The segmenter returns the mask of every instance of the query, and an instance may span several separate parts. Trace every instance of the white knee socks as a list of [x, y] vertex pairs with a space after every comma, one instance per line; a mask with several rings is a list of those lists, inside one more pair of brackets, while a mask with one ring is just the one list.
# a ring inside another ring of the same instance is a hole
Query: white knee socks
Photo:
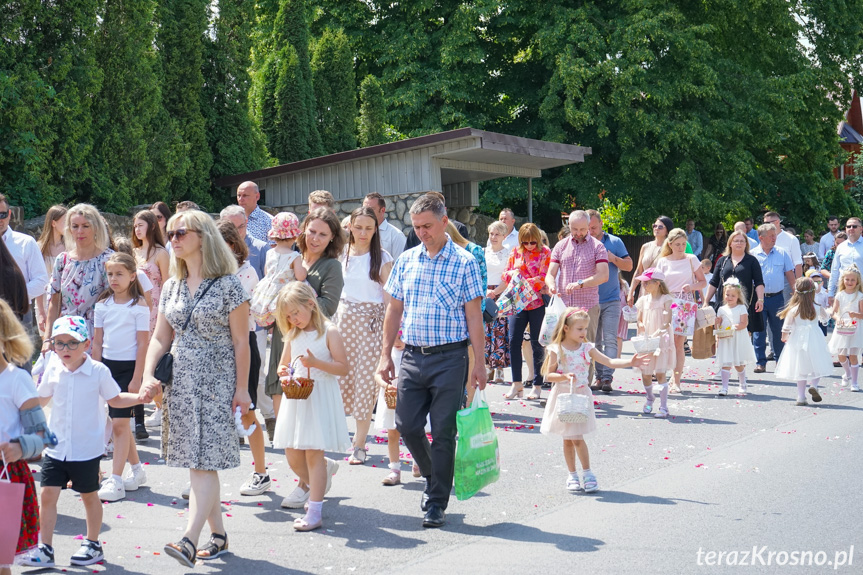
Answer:
[[847, 382], [851, 380], [852, 376], [850, 362], [850, 361], [847, 357], [841, 364], [844, 370], [845, 374], [843, 379]]
[[723, 392], [727, 392], [730, 378], [730, 370], [722, 368], [720, 374], [721, 372], [722, 390]]
[[656, 384], [660, 386], [660, 402], [661, 408], [667, 410], [667, 401], [669, 390], [669, 383], [665, 382], [666, 383]]
[[741, 371], [736, 375], [738, 375], [738, 379], [741, 392], [745, 392], [747, 383], [746, 380], [746, 376], [745, 371]]
[[653, 385], [649, 385], [645, 386], [646, 396], [647, 394], [647, 400], [652, 403], [654, 400], [655, 402], [655, 396], [653, 390]]
[[806, 402], [806, 394], [807, 380], [797, 380], [798, 396], [798, 402]]
[[850, 364], [851, 378], [851, 382], [852, 388], [858, 387], [858, 382], [859, 364]]

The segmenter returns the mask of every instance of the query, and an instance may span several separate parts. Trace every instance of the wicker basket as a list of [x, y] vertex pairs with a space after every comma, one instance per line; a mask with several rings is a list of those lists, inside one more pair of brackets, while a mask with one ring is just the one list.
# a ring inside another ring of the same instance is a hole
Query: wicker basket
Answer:
[[395, 386], [389, 385], [384, 389], [384, 394], [386, 405], [388, 409], [396, 409], [397, 389]]
[[638, 310], [634, 307], [624, 306], [621, 311], [622, 311], [623, 319], [628, 323], [633, 323], [637, 321], [638, 314]]
[[314, 389], [314, 381], [310, 376], [310, 368], [306, 368], [308, 377], [304, 378], [300, 377], [296, 378], [292, 376], [281, 377], [281, 386], [286, 399], [304, 400], [308, 398]]
[[637, 354], [638, 353], [651, 353], [659, 349], [660, 337], [635, 336], [630, 340]]
[[733, 337], [735, 330], [731, 329], [718, 329], [713, 332], [717, 340], [726, 339]]
[[836, 324], [835, 331], [839, 336], [852, 336], [856, 334], [857, 328], [857, 322], [851, 318], [849, 312], [844, 312]]

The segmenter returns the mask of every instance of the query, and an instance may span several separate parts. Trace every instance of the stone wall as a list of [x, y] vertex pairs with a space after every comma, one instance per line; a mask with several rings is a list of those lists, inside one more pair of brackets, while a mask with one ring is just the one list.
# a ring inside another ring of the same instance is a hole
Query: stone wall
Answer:
[[[121, 216], [110, 213], [101, 212], [108, 224], [113, 235], [120, 235], [130, 237], [133, 219], [133, 216]], [[37, 239], [41, 233], [44, 225], [45, 216], [43, 216], [17, 222], [13, 219], [12, 225], [14, 230], [23, 233], [27, 234]]]

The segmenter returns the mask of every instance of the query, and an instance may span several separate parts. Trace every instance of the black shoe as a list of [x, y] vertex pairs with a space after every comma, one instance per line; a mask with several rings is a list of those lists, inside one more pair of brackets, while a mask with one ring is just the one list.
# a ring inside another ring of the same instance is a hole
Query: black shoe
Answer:
[[691, 351], [687, 341], [684, 344], [684, 351], [685, 355], [691, 355]]
[[769, 361], [774, 361], [775, 359], [774, 353], [770, 352], [766, 357], [766, 360]]
[[439, 528], [445, 525], [446, 519], [444, 510], [435, 504], [431, 504], [424, 517], [422, 524], [424, 528]]
[[141, 441], [146, 440], [150, 437], [148, 433], [144, 424], [140, 423], [135, 425], [135, 437], [137, 441]]
[[608, 394], [612, 393], [613, 389], [611, 384], [613, 380], [609, 379], [605, 379], [607, 380], [603, 380], [601, 389], [603, 393]]
[[421, 496], [421, 510], [425, 512], [428, 510], [428, 503], [430, 495], [429, 493], [430, 487], [430, 478], [426, 478], [426, 485]]

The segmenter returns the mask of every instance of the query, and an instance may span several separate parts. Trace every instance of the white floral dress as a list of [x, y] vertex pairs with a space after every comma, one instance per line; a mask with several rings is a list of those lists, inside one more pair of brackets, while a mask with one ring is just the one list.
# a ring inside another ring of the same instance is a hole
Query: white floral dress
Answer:
[[[222, 470], [240, 466], [239, 445], [231, 405], [236, 388], [236, 365], [229, 321], [230, 312], [250, 298], [235, 275], [228, 275], [213, 279], [206, 279], [200, 285], [196, 295], [200, 300], [194, 308], [187, 329], [182, 330], [194, 302], [185, 280], [169, 279], [163, 285], [159, 310], [166, 318], [174, 331], [174, 340], [171, 350], [174, 357], [173, 383], [166, 388], [165, 399], [170, 416], [167, 446], [167, 465], [175, 467], [183, 467], [204, 470]], [[214, 284], [201, 299], [199, 295], [208, 284]]]
[[582, 439], [582, 435], [595, 431], [596, 427], [595, 412], [591, 410], [587, 421], [583, 423], [563, 423], [558, 419], [556, 409], [557, 400], [560, 394], [572, 392], [590, 397], [592, 402], [592, 393], [588, 384], [588, 373], [591, 361], [589, 353], [595, 346], [591, 343], [584, 343], [576, 350], [569, 350], [558, 344], [550, 344], [546, 349], [556, 353], [558, 360], [558, 372], [564, 374], [573, 373], [576, 384], [584, 384], [571, 391], [569, 383], [555, 383], [548, 397], [540, 430], [542, 434], [559, 436], [565, 439]]

